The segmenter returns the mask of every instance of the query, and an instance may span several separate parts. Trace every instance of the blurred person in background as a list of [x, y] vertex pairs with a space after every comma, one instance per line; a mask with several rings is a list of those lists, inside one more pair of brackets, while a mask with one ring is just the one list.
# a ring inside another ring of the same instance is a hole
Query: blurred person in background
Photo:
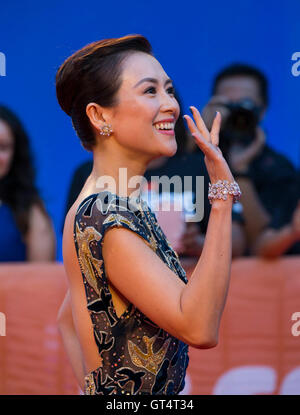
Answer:
[[295, 184], [294, 197], [291, 201], [291, 205], [287, 207], [285, 211], [280, 215], [278, 219], [275, 218], [261, 234], [258, 238], [255, 245], [256, 253], [265, 258], [275, 258], [285, 254], [294, 255], [300, 255], [300, 183], [299, 172], [297, 173], [297, 181]]
[[266, 134], [260, 125], [268, 106], [268, 81], [262, 72], [252, 66], [241, 64], [233, 64], [220, 72], [216, 77], [213, 84], [212, 97], [203, 110], [202, 116], [209, 127], [216, 111], [220, 111], [222, 115], [222, 123], [220, 135], [220, 148], [232, 171], [234, 176], [242, 191], [241, 203], [243, 207], [243, 211], [247, 241], [247, 254], [252, 255], [258, 255], [270, 257], [286, 254], [300, 253], [299, 249], [294, 245], [299, 235], [293, 223], [298, 221], [296, 182], [296, 170], [288, 159], [266, 143]]
[[54, 261], [56, 249], [55, 236], [51, 221], [35, 186], [35, 178], [28, 136], [22, 124], [18, 118], [11, 110], [4, 106], [0, 106], [0, 225], [1, 229], [0, 242], [0, 262], [27, 261]]
[[[204, 214], [203, 219], [199, 222], [186, 222], [184, 232], [179, 243], [181, 248], [177, 251], [180, 256], [197, 256], [201, 254], [204, 243], [209, 217], [211, 207], [208, 198], [208, 188], [209, 178], [204, 161], [204, 157], [201, 151], [194, 152], [195, 145], [193, 139], [190, 135], [185, 126], [183, 118], [180, 116], [175, 125], [175, 136], [177, 144], [177, 153], [172, 157], [160, 157], [151, 161], [148, 165], [144, 176], [150, 184], [152, 176], [161, 176], [165, 175], [170, 178], [176, 175], [180, 176], [183, 185], [185, 176], [192, 176], [192, 186], [191, 191], [196, 195], [196, 176], [204, 176], [204, 194], [202, 195], [204, 206]], [[244, 221], [240, 203], [234, 203], [232, 213], [232, 257], [237, 257], [243, 255], [246, 249], [246, 238], [244, 228]], [[65, 211], [65, 216], [76, 200], [88, 177], [91, 173], [93, 164], [91, 159], [82, 164], [75, 170], [68, 193]], [[181, 109], [180, 112], [183, 113], [182, 109], [181, 100], [176, 92], [175, 95]], [[158, 191], [161, 192], [161, 187]]]

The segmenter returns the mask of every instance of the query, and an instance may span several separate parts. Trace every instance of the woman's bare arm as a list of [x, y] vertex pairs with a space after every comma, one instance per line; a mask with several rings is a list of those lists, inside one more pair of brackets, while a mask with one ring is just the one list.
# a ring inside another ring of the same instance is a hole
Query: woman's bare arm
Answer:
[[[217, 342], [217, 333], [228, 290], [229, 283], [232, 249], [232, 198], [225, 201], [213, 201], [203, 252], [187, 285], [177, 278], [167, 265], [162, 263], [158, 256], [136, 235], [128, 230], [114, 228], [107, 231], [104, 237], [103, 250], [103, 255], [109, 280], [130, 301], [158, 325], [176, 337], [195, 347], [203, 348], [214, 347]], [[233, 181], [233, 177], [226, 162], [217, 146], [220, 121], [220, 114], [216, 119], [210, 136], [206, 129], [199, 113], [193, 110], [197, 128], [191, 118], [187, 117], [189, 127], [199, 146], [205, 154], [205, 161], [212, 183], [220, 179]]]
[[208, 345], [214, 346], [217, 344], [219, 323], [224, 307], [228, 290], [231, 264], [232, 246], [232, 227], [231, 218], [232, 200], [226, 201], [214, 201], [212, 206], [203, 250], [199, 260], [189, 280], [188, 284], [184, 287], [181, 297], [181, 309], [187, 324], [192, 326], [195, 339], [194, 342], [201, 346], [201, 339], [207, 339]]
[[50, 218], [42, 211], [41, 207], [37, 205], [33, 205], [30, 212], [29, 221], [29, 228], [28, 232], [26, 236], [26, 255], [28, 261], [55, 261], [56, 255], [56, 241], [55, 234]]
[[70, 292], [69, 289], [60, 308], [57, 318], [57, 322], [59, 331], [61, 335], [65, 350], [68, 356], [78, 382], [82, 390], [84, 390], [84, 385], [83, 381], [85, 374], [83, 363], [82, 355], [80, 345], [76, 332], [74, 325], [72, 313], [71, 301], [70, 296]]
[[231, 200], [226, 201], [215, 204], [211, 212], [203, 252], [187, 284], [183, 283], [137, 235], [126, 229], [113, 228], [108, 230], [104, 236], [103, 255], [106, 266], [106, 272], [111, 283], [131, 302], [158, 325], [174, 336], [195, 347], [204, 348], [214, 347], [217, 342], [217, 332], [228, 289], [231, 259]]

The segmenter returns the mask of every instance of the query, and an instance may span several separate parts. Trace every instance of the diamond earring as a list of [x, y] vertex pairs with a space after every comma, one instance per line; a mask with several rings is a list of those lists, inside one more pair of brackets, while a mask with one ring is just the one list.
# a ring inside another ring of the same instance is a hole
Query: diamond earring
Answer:
[[100, 135], [103, 135], [108, 136], [113, 132], [112, 128], [110, 124], [106, 124], [106, 123], [101, 127], [100, 128]]

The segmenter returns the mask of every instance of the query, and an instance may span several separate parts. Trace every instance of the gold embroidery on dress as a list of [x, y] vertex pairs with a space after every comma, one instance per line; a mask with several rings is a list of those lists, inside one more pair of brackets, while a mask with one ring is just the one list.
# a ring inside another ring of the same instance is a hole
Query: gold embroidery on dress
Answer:
[[132, 361], [136, 366], [145, 368], [150, 372], [156, 375], [159, 369], [159, 367], [164, 358], [171, 340], [172, 339], [168, 339], [159, 350], [158, 352], [154, 353], [153, 350], [153, 345], [155, 341], [157, 336], [153, 336], [152, 338], [146, 337], [148, 336], [143, 336], [143, 340], [146, 345], [147, 350], [146, 354], [135, 344], [132, 341], [128, 340], [128, 347], [130, 355]]
[[98, 294], [100, 293], [97, 282], [97, 279], [94, 273], [93, 266], [96, 268], [101, 278], [102, 276], [102, 272], [101, 267], [104, 260], [99, 260], [93, 257], [90, 248], [89, 243], [93, 241], [101, 241], [102, 236], [96, 229], [90, 226], [85, 228], [83, 232], [80, 229], [78, 223], [76, 223], [76, 238], [78, 245], [79, 254], [78, 257], [80, 265], [85, 276], [88, 282], [92, 287]]
[[93, 374], [92, 375], [91, 373], [86, 376], [85, 377], [85, 395], [95, 395], [95, 391], [96, 389], [94, 381]]
[[150, 235], [149, 240], [150, 238], [150, 246], [153, 251], [156, 252], [158, 247], [156, 239], [153, 234], [151, 225], [149, 224], [147, 220], [144, 222], [146, 222], [146, 226], [148, 227]]
[[137, 231], [137, 229], [133, 223], [134, 222], [130, 220], [123, 216], [119, 214], [111, 214], [103, 221], [103, 225], [108, 223], [115, 222], [116, 222], [116, 225], [122, 226], [122, 223], [125, 224], [130, 227], [131, 230]]
[[[114, 194], [109, 191], [105, 191], [99, 193], [96, 200], [96, 205], [98, 209], [101, 213], [106, 215], [110, 210], [120, 209], [127, 210], [125, 205], [123, 204], [127, 201], [125, 197], [118, 196]], [[107, 193], [111, 194], [111, 198], [108, 198], [108, 203], [103, 201], [106, 200]], [[119, 204], [118, 203], [118, 199], [123, 203]]]
[[156, 251], [158, 246], [157, 243], [157, 242], [153, 234], [152, 233], [151, 231], [150, 240], [150, 245], [153, 251]]

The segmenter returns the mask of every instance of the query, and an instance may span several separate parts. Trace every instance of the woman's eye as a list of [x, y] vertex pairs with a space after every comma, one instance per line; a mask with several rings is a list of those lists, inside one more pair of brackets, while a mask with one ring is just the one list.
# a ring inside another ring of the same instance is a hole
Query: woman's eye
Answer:
[[[144, 93], [149, 94], [155, 94], [157, 91], [155, 87], [150, 87], [146, 89]], [[170, 87], [167, 89], [167, 93], [173, 95], [175, 94], [175, 91], [174, 87]]]
[[174, 87], [169, 87], [167, 90], [168, 93], [174, 95], [175, 94], [175, 90]]
[[156, 93], [156, 89], [153, 87], [149, 87], [151, 88], [146, 89], [145, 93], [155, 94]]

